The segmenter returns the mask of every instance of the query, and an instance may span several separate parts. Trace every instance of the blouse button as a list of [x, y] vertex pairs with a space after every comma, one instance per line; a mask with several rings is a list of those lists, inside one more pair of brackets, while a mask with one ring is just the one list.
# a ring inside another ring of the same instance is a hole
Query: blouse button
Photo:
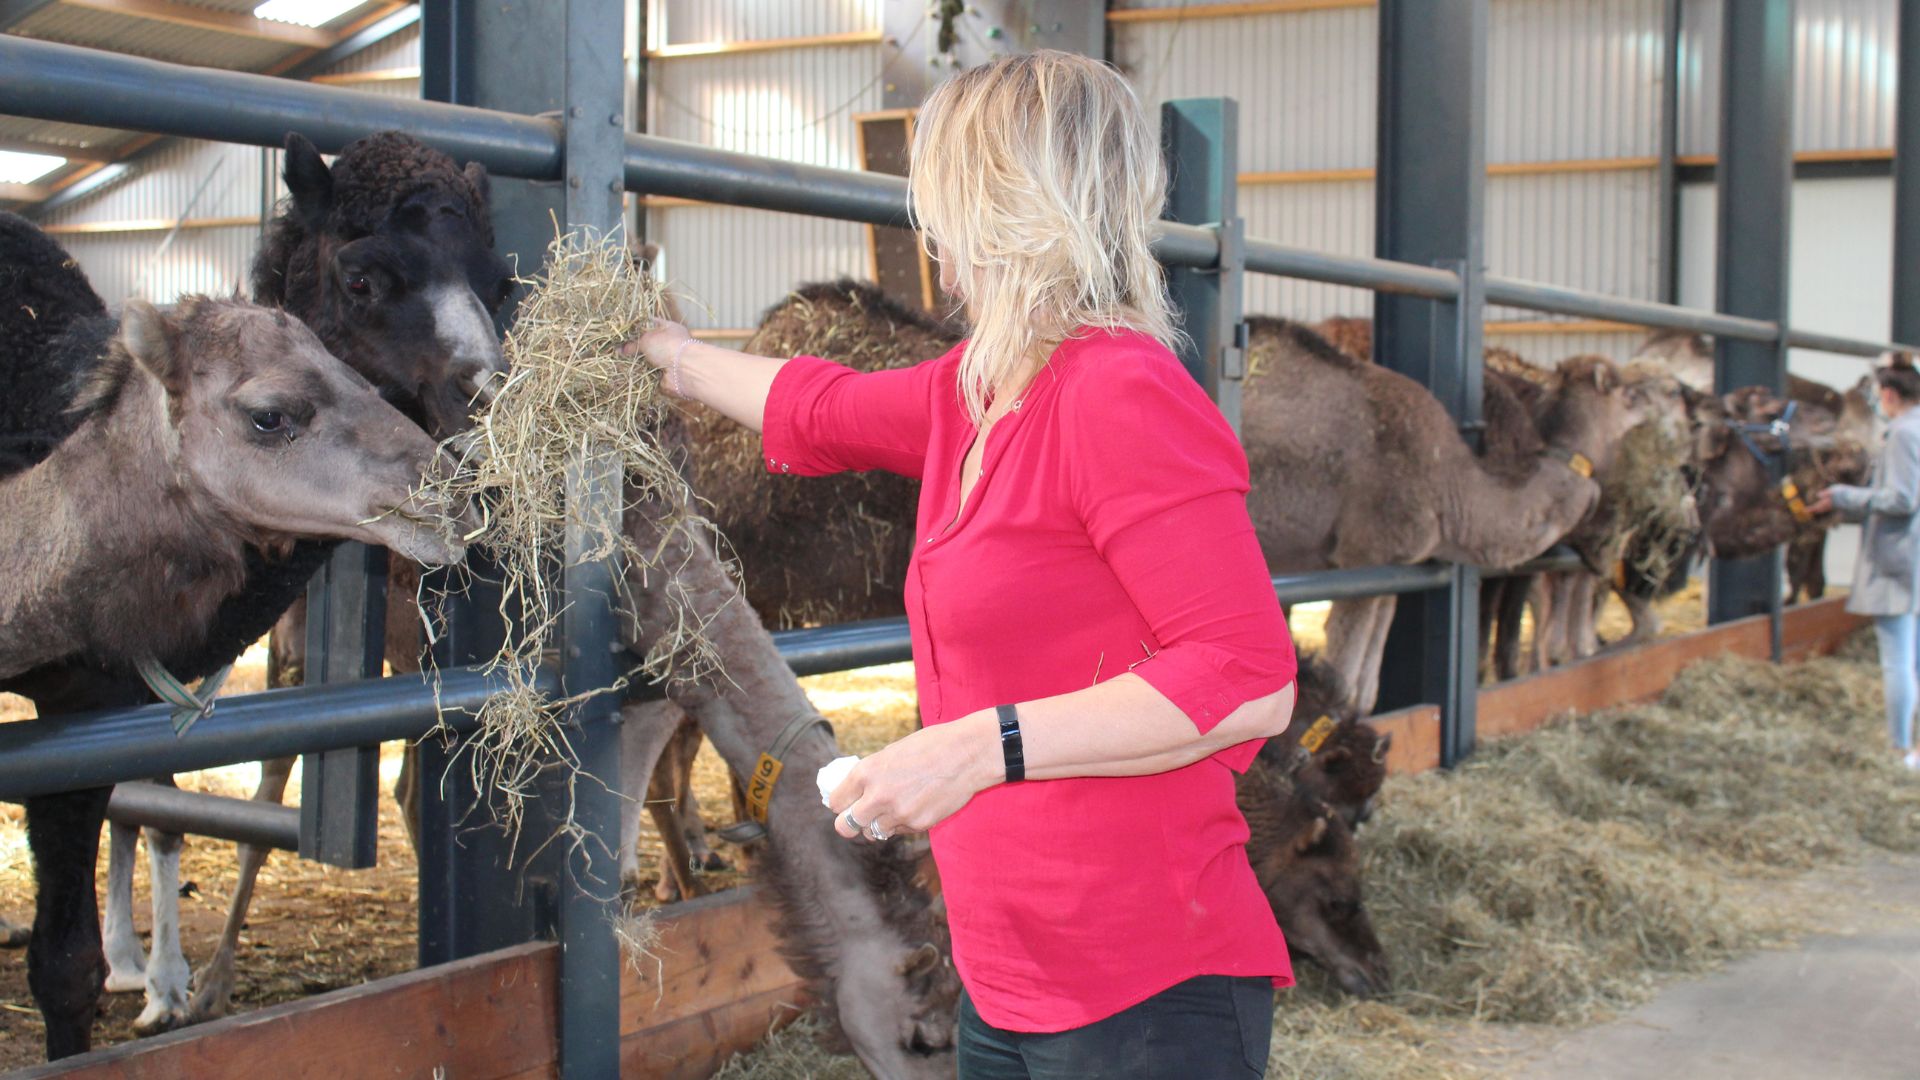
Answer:
[[780, 468], [783, 473], [790, 471], [790, 465], [786, 463], [781, 463]]

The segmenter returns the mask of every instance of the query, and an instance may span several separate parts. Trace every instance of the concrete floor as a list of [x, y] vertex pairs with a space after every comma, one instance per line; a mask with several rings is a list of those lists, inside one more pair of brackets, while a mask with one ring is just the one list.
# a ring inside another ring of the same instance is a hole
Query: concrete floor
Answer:
[[1722, 1077], [1749, 1080], [1912, 1080], [1920, 1077], [1920, 859], [1902, 856], [1809, 875], [1817, 881], [1783, 884], [1784, 899], [1813, 916], [1807, 923], [1820, 929], [1793, 948], [1758, 953], [1705, 978], [1675, 983], [1646, 1005], [1612, 1021], [1522, 1050], [1499, 1075], [1522, 1080], [1715, 1080]]

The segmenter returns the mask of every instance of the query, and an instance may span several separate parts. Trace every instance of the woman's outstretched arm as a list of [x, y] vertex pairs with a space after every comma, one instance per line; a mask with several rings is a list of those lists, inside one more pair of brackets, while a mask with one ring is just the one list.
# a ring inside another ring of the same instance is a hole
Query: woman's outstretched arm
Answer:
[[648, 332], [621, 347], [622, 355], [640, 355], [661, 370], [664, 385], [673, 396], [701, 402], [755, 431], [763, 430], [768, 396], [776, 374], [788, 361], [751, 355], [693, 339], [684, 325], [661, 319]]

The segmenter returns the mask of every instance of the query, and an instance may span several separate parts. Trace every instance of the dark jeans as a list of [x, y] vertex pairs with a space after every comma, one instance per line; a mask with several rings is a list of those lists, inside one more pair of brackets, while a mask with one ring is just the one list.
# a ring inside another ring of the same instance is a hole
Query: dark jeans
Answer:
[[1274, 994], [1271, 979], [1209, 975], [1189, 979], [1109, 1018], [1059, 1033], [1006, 1032], [986, 1024], [963, 993], [959, 1007], [958, 1080], [1241, 1080], [1264, 1077], [1273, 1020]]

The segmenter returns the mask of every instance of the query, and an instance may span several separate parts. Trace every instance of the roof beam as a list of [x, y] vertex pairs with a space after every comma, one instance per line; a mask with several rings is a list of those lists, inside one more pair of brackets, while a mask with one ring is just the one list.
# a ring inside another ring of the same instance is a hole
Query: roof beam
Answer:
[[0, 201], [38, 202], [47, 198], [50, 192], [47, 187], [39, 185], [0, 183]]
[[51, 4], [56, 0], [0, 0], [0, 30], [16, 25]]
[[260, 19], [245, 14], [191, 6], [166, 0], [60, 0], [69, 6], [286, 44], [303, 48], [328, 49], [335, 41], [334, 35], [325, 30]]
[[107, 147], [81, 147], [13, 138], [0, 137], [0, 151], [59, 156], [70, 161], [93, 162], [107, 162], [114, 159], [115, 149]]

